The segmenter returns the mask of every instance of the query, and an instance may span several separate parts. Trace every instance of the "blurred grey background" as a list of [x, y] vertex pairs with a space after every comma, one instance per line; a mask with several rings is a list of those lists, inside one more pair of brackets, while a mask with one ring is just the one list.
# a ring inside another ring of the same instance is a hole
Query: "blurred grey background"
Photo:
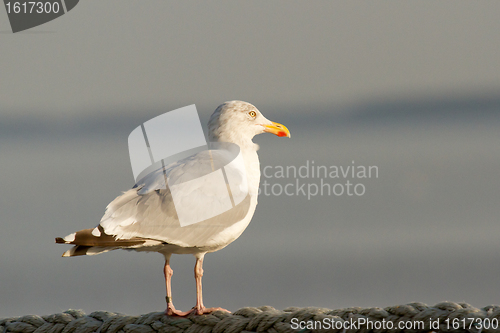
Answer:
[[[204, 126], [216, 106], [226, 100], [239, 99], [254, 103], [269, 119], [288, 125], [293, 138], [281, 139], [268, 134], [257, 137], [262, 166], [300, 166], [311, 160], [317, 165], [377, 165], [380, 177], [363, 181], [367, 191], [362, 197], [334, 196], [261, 196], [253, 221], [240, 238], [225, 249], [205, 257], [204, 304], [234, 310], [246, 306], [272, 305], [280, 309], [290, 306], [347, 307], [387, 306], [416, 301], [432, 304], [445, 300], [464, 301], [478, 307], [500, 303], [496, 278], [500, 272], [499, 216], [500, 168], [500, 2], [472, 1], [437, 2], [291, 1], [178, 1], [85, 0], [63, 17], [25, 32], [12, 35], [6, 13], [0, 9], [0, 222], [0, 317], [55, 313], [70, 308], [138, 314], [165, 310], [162, 255], [116, 251], [92, 257], [60, 258], [67, 246], [54, 245], [54, 237], [97, 225], [108, 202], [134, 184], [126, 143], [129, 133], [141, 123], [160, 114], [193, 103], [197, 105]], [[188, 309], [195, 304], [194, 258], [190, 256], [174, 256], [173, 294], [177, 308]], [[287, 179], [267, 179], [272, 183], [287, 184]]]

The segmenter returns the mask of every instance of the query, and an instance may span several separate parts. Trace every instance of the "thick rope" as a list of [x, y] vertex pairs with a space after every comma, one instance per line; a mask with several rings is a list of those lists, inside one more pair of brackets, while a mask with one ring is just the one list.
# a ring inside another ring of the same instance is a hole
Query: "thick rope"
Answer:
[[[426, 332], [468, 332], [481, 333], [500, 332], [500, 306], [493, 305], [478, 309], [464, 303], [443, 302], [433, 306], [417, 303], [381, 308], [350, 308], [334, 310], [323, 308], [290, 308], [280, 311], [268, 306], [256, 308], [243, 308], [231, 314], [220, 312], [200, 316], [192, 314], [185, 318], [170, 317], [158, 312], [135, 316], [99, 311], [86, 315], [80, 310], [69, 310], [62, 313], [44, 316], [30, 315], [0, 320], [0, 333], [143, 333], [228, 333], [267, 332], [271, 333], [310, 332], [343, 332], [347, 333], [364, 332], [409, 332], [413, 333]], [[418, 322], [425, 326], [416, 327]], [[365, 325], [359, 325], [364, 321]]]

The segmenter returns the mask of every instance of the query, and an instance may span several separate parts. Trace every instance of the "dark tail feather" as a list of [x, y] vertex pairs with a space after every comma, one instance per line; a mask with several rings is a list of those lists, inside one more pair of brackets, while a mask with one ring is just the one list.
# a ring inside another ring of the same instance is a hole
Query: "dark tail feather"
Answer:
[[92, 246], [76, 245], [67, 251], [61, 256], [64, 257], [71, 257], [76, 256], [91, 255], [95, 255], [101, 253], [106, 252], [120, 248], [118, 247], [100, 247]]
[[85, 229], [69, 235], [63, 238], [59, 237], [55, 238], [55, 242], [59, 244], [71, 244], [76, 245], [64, 253], [63, 257], [86, 255], [92, 255], [120, 248], [124, 248], [142, 244], [147, 240], [136, 238], [138, 239], [115, 239], [115, 237], [105, 233], [103, 228], [99, 225], [98, 227], [90, 229]]

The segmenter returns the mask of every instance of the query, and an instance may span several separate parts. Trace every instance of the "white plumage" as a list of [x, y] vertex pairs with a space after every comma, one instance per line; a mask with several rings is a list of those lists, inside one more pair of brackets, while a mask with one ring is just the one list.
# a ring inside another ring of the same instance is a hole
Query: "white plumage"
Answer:
[[[192, 312], [200, 314], [222, 309], [218, 308], [207, 309], [203, 306], [201, 290], [202, 262], [205, 254], [222, 249], [241, 235], [250, 222], [256, 208], [260, 174], [260, 166], [257, 152], [258, 146], [251, 141], [254, 136], [266, 131], [281, 136], [290, 136], [288, 129], [283, 125], [269, 121], [251, 104], [240, 101], [231, 101], [220, 105], [211, 116], [209, 123], [209, 141], [230, 143], [239, 146], [244, 168], [225, 168], [226, 176], [232, 179], [233, 192], [244, 188], [249, 194], [220, 215], [220, 207], [227, 206], [221, 191], [228, 191], [225, 184], [223, 189], [214, 178], [207, 178], [202, 182], [192, 180], [204, 175], [207, 169], [214, 169], [214, 160], [221, 162], [228, 160], [223, 150], [203, 151], [167, 166], [165, 171], [161, 169], [154, 171], [139, 181], [137, 185], [112, 201], [107, 207], [105, 213], [97, 227], [80, 231], [62, 238], [56, 238], [57, 243], [75, 244], [73, 248], [65, 252], [62, 256], [92, 255], [120, 248], [130, 250], [159, 252], [165, 256], [165, 273], [167, 292], [167, 315], [186, 315]], [[181, 312], [175, 309], [172, 302], [170, 286], [172, 271], [170, 267], [170, 255], [175, 254], [194, 254], [196, 258], [195, 275], [197, 283], [197, 304], [191, 311]], [[194, 224], [181, 226], [175, 207], [185, 207], [193, 217], [212, 216]], [[175, 194], [175, 206], [170, 188], [161, 188], [165, 175], [169, 179], [168, 184], [183, 184], [182, 192]]]

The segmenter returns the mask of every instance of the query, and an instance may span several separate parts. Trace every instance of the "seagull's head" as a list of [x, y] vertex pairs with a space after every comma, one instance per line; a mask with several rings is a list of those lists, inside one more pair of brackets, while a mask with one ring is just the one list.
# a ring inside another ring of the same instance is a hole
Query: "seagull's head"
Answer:
[[232, 142], [240, 145], [253, 144], [251, 141], [254, 136], [266, 132], [274, 134], [281, 137], [290, 137], [290, 132], [284, 125], [271, 121], [264, 117], [258, 109], [253, 105], [249, 103], [241, 101], [228, 101], [218, 106], [212, 115], [208, 124], [210, 141], [217, 141]]

